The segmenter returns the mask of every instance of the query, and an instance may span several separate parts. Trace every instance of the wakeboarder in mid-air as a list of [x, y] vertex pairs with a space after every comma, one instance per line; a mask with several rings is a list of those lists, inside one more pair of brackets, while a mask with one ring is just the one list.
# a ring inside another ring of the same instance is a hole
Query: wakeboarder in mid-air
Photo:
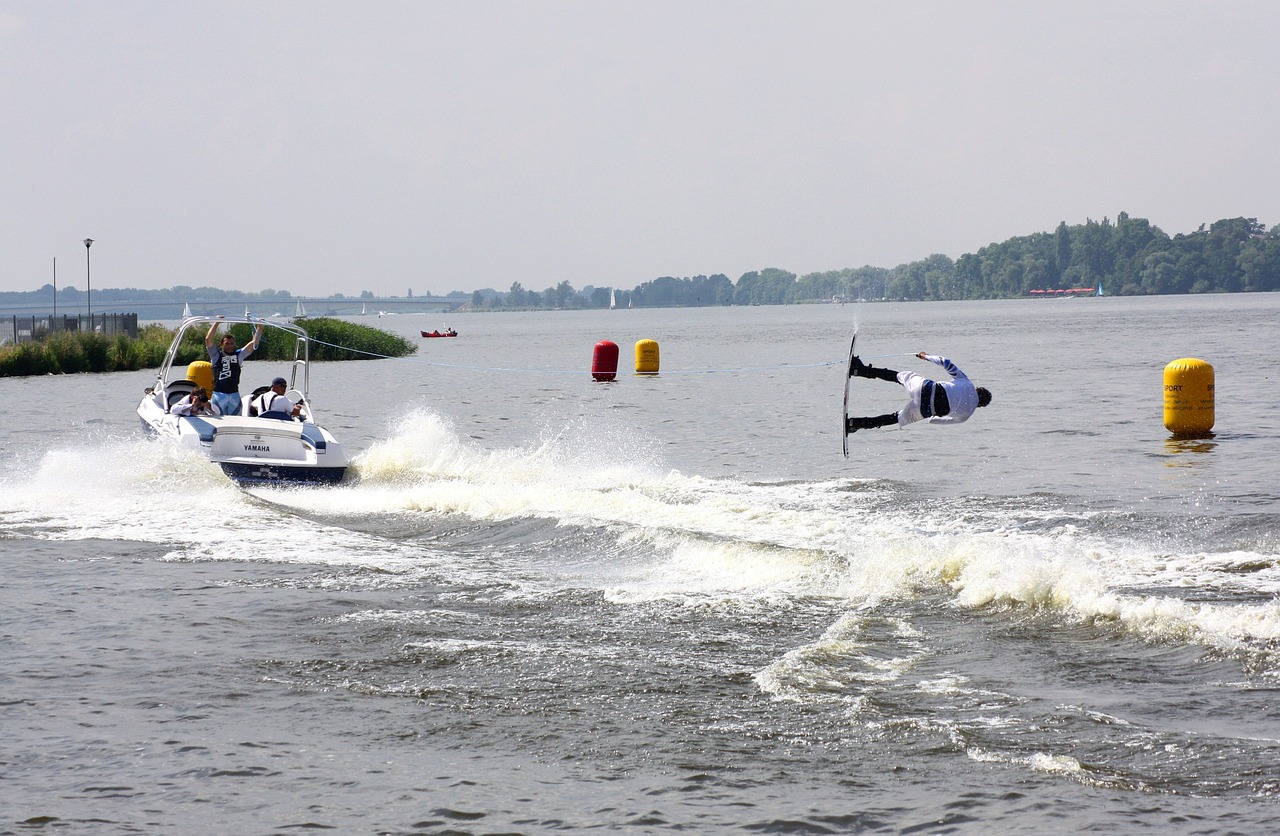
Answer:
[[906, 405], [897, 412], [868, 417], [848, 417], [846, 405], [845, 426], [846, 435], [861, 429], [877, 428], [897, 424], [900, 428], [919, 421], [941, 424], [957, 424], [966, 421], [978, 408], [987, 406], [991, 401], [991, 393], [986, 388], [978, 387], [948, 358], [921, 351], [916, 355], [919, 359], [931, 362], [945, 369], [952, 376], [950, 381], [935, 381], [911, 371], [899, 371], [867, 365], [851, 352], [847, 377], [862, 377], [897, 382], [906, 389], [910, 399]]

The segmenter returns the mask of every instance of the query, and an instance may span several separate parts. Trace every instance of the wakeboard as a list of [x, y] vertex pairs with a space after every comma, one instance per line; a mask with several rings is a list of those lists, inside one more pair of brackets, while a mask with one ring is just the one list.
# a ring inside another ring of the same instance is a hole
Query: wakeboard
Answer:
[[853, 376], [853, 365], [855, 356], [856, 332], [851, 340], [846, 371], [846, 378], [844, 383], [843, 406], [843, 418], [841, 426], [844, 458], [848, 458], [849, 453], [848, 444], [849, 393], [851, 380]]

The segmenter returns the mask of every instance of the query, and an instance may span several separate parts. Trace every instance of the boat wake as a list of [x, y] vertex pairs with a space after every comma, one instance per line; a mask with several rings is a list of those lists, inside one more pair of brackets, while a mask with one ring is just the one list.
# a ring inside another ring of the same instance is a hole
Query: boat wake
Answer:
[[910, 484], [856, 479], [755, 483], [690, 476], [668, 468], [645, 440], [595, 421], [548, 430], [538, 442], [514, 449], [484, 449], [432, 411], [412, 413], [354, 461], [358, 481], [323, 488], [233, 487], [205, 457], [169, 446], [104, 439], [79, 448], [50, 450], [24, 471], [0, 476], [0, 537], [131, 540], [157, 545], [168, 560], [263, 559], [369, 569], [381, 584], [394, 575], [407, 585], [425, 571], [491, 583], [517, 583], [530, 595], [585, 589], [620, 604], [662, 600], [710, 607], [775, 606], [820, 601], [850, 612], [921, 600], [940, 601], [956, 612], [1015, 612], [1066, 626], [1121, 631], [1152, 642], [1201, 645], [1244, 660], [1246, 667], [1272, 675], [1280, 671], [1273, 652], [1280, 640], [1280, 556], [1259, 532], [1257, 516], [1241, 518], [1242, 534], [1222, 549], [1168, 541], [1166, 521], [1071, 507], [1054, 496], [928, 498]]

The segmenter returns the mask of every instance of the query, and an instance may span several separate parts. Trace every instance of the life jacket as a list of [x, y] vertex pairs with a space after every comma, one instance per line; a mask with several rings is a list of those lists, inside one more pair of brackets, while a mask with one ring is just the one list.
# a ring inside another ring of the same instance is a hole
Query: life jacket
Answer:
[[943, 417], [950, 413], [950, 405], [946, 390], [943, 385], [927, 379], [922, 386], [921, 393], [920, 409], [922, 416], [926, 419], [936, 416]]
[[239, 353], [226, 354], [218, 347], [218, 355], [214, 365], [214, 382], [213, 391], [223, 393], [238, 393], [242, 366]]

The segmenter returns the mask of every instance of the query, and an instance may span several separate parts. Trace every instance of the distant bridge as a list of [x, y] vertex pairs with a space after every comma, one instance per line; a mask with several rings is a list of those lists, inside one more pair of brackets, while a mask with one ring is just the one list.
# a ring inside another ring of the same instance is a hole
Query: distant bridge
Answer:
[[[303, 297], [297, 296], [267, 300], [207, 299], [192, 299], [176, 301], [119, 299], [102, 299], [95, 293], [94, 304], [95, 317], [99, 312], [136, 312], [141, 320], [176, 320], [182, 317], [184, 306], [190, 306], [192, 313], [199, 315], [241, 315], [247, 310], [258, 317], [294, 316], [299, 302], [305, 307], [305, 316], [357, 316], [363, 313], [375, 317], [380, 312], [401, 314], [453, 312], [461, 305], [470, 301], [470, 296], [453, 298], [431, 296], [368, 298]], [[7, 315], [51, 315], [52, 302], [22, 305], [0, 305], [0, 311]], [[66, 305], [59, 299], [58, 313], [73, 316], [85, 313], [84, 305]]]

